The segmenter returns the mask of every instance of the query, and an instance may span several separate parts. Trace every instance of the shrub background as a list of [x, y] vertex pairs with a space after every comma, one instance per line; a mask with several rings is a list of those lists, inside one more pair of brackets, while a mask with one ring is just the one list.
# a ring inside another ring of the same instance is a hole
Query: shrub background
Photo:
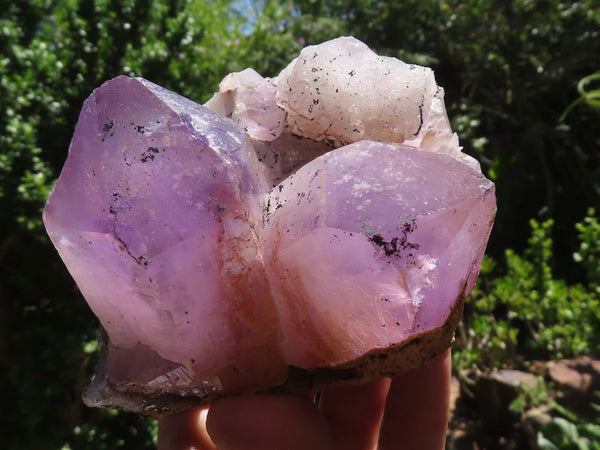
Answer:
[[0, 0], [0, 398], [5, 412], [0, 429], [6, 449], [70, 448], [74, 449], [153, 448], [157, 424], [132, 414], [86, 409], [79, 398], [95, 367], [97, 324], [47, 238], [41, 222], [41, 210], [64, 161], [82, 101], [102, 82], [119, 74], [142, 76], [199, 102], [207, 101], [224, 75], [250, 66], [265, 76], [274, 76], [305, 46], [345, 34], [358, 37], [380, 53], [433, 67], [438, 83], [445, 88], [448, 113], [466, 151], [480, 160], [484, 173], [497, 184], [498, 215], [479, 282], [458, 331], [454, 357], [455, 368], [521, 367], [531, 360], [600, 353], [600, 243], [600, 111], [588, 97], [573, 107], [562, 121], [561, 116], [578, 97], [577, 82], [600, 69], [600, 9], [597, 1], [471, 0], [382, 2], [373, 0], [298, 1], [86, 0]]

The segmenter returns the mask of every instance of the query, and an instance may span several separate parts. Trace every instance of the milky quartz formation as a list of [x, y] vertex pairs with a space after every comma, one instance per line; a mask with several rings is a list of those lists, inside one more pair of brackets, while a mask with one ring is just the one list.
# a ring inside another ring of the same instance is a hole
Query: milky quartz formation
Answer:
[[49, 236], [103, 327], [102, 363], [84, 398], [88, 405], [118, 407], [156, 416], [202, 404], [224, 395], [264, 391], [287, 392], [336, 383], [360, 382], [399, 373], [422, 364], [448, 347], [466, 295], [473, 287], [495, 214], [494, 185], [482, 175], [476, 161], [462, 153], [445, 113], [442, 89], [437, 86], [431, 70], [374, 54], [363, 43], [351, 38], [342, 38], [306, 48], [279, 76], [268, 80], [250, 69], [226, 76], [214, 97], [204, 107], [141, 78], [116, 77], [95, 90], [84, 104], [64, 167], [43, 214]]

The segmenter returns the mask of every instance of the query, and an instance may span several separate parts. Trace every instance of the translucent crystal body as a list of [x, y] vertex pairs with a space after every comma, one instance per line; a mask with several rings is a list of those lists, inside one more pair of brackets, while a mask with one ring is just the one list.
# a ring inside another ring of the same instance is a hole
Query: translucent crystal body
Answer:
[[[430, 70], [379, 57], [355, 39], [343, 38], [307, 49], [275, 79], [265, 79], [250, 70], [228, 76], [213, 99], [204, 107], [140, 78], [118, 77], [97, 88], [84, 104], [63, 171], [46, 206], [44, 218], [49, 235], [106, 333], [103, 360], [97, 377], [85, 396], [89, 405], [122, 407], [151, 415], [162, 414], [231, 393], [300, 388], [352, 379], [357, 381], [400, 372], [425, 361], [448, 345], [464, 298], [474, 285], [495, 213], [494, 185], [482, 175], [476, 162], [461, 152], [443, 109], [442, 93]], [[360, 94], [369, 63], [383, 72], [381, 85], [368, 95]], [[319, 72], [319, 79], [311, 83], [307, 76]], [[396, 98], [404, 88], [408, 93], [403, 101]]]

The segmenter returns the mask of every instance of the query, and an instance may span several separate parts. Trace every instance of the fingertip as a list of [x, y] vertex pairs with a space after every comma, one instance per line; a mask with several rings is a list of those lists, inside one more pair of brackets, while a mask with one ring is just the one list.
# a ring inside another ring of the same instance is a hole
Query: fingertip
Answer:
[[328, 422], [337, 449], [371, 449], [376, 448], [383, 414], [385, 407], [387, 395], [390, 385], [390, 378], [385, 378], [366, 384], [354, 386], [345, 386], [324, 390], [319, 407], [323, 415]]
[[398, 377], [394, 378], [388, 394], [380, 438], [380, 449], [417, 448], [424, 450], [439, 450], [444, 448], [448, 419], [451, 371], [451, 362], [449, 349], [424, 367], [412, 370]]

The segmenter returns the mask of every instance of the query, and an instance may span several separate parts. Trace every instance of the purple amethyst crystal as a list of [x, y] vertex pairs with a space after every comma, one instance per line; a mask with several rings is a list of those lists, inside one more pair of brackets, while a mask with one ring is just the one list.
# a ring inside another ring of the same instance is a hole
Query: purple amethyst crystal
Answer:
[[[352, 38], [341, 38], [317, 47], [308, 47], [277, 79], [264, 79], [251, 70], [230, 75], [207, 106], [201, 106], [141, 78], [118, 77], [103, 84], [84, 103], [64, 168], [44, 210], [44, 220], [51, 239], [103, 328], [103, 355], [97, 376], [84, 395], [88, 405], [118, 407], [154, 416], [209, 402], [219, 396], [243, 392], [292, 391], [339, 382], [358, 382], [398, 373], [423, 363], [449, 346], [465, 297], [474, 285], [495, 213], [494, 187], [471, 158], [461, 153], [443, 108], [443, 92], [428, 69], [411, 67], [391, 58], [381, 58]], [[399, 71], [385, 82], [409, 86], [410, 95], [397, 102], [391, 122], [376, 108], [377, 96], [364, 96], [348, 111], [346, 105], [359, 83], [340, 93], [347, 72], [364, 77], [372, 57], [385, 73]], [[327, 73], [326, 58], [340, 53], [332, 77], [307, 86], [304, 74], [307, 51], [329, 56], [309, 62]], [[309, 87], [318, 110], [302, 110]], [[402, 114], [411, 114], [399, 127]], [[358, 132], [343, 130], [352, 125]]]

